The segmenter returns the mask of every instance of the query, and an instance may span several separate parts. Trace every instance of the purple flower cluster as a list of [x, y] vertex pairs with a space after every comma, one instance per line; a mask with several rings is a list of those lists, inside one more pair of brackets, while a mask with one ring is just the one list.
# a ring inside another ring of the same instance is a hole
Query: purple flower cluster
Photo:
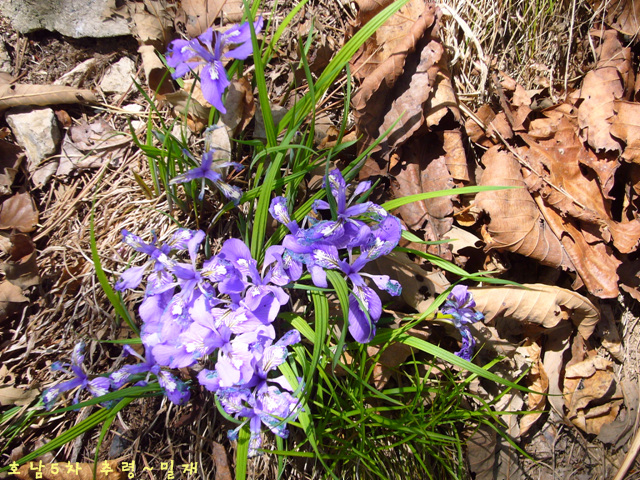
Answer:
[[[163, 368], [177, 369], [194, 366], [198, 362], [215, 358], [215, 368], [201, 370], [198, 376], [199, 383], [217, 395], [225, 411], [251, 426], [251, 454], [255, 454], [260, 444], [261, 423], [283, 438], [288, 435], [285, 419], [296, 418], [299, 402], [291, 394], [292, 388], [283, 376], [272, 378], [268, 375], [284, 362], [288, 355], [287, 347], [300, 341], [300, 333], [293, 329], [277, 341], [273, 323], [282, 307], [290, 299], [280, 285], [271, 281], [273, 269], [261, 273], [247, 246], [239, 239], [226, 240], [219, 253], [197, 266], [197, 253], [206, 235], [201, 231], [179, 230], [167, 245], [146, 244], [138, 237], [124, 230], [124, 242], [152, 258], [145, 266], [131, 268], [123, 273], [117, 289], [136, 288], [140, 283], [139, 270], [152, 265], [153, 270], [146, 280], [146, 293], [138, 311], [142, 320], [141, 339], [147, 353], [141, 364], [126, 366], [110, 376], [116, 389], [141, 373], [154, 374], [170, 400], [178, 404], [186, 403], [189, 396], [184, 384]], [[187, 251], [189, 262], [181, 262], [169, 257], [168, 251]], [[280, 282], [290, 280], [278, 276]]]
[[[354, 339], [361, 343], [369, 343], [375, 335], [376, 324], [382, 314], [382, 304], [379, 296], [365, 281], [366, 277], [370, 278], [378, 288], [386, 291], [393, 295], [401, 294], [401, 285], [386, 275], [372, 275], [361, 272], [367, 263], [390, 253], [400, 240], [402, 231], [400, 221], [377, 204], [369, 201], [353, 204], [354, 199], [371, 188], [371, 183], [367, 181], [360, 183], [348, 201], [347, 196], [347, 184], [338, 169], [329, 172], [325, 185], [330, 191], [335, 203], [335, 218], [331, 220], [316, 220], [309, 218], [310, 228], [302, 229], [290, 217], [284, 196], [274, 198], [270, 207], [271, 214], [278, 221], [287, 226], [291, 233], [285, 237], [281, 249], [273, 251], [275, 263], [274, 275], [292, 278], [296, 280], [301, 277], [304, 265], [316, 286], [327, 288], [326, 269], [341, 271], [351, 285], [352, 291], [349, 297], [349, 331]], [[316, 213], [331, 209], [330, 203], [318, 199], [312, 207]]]
[[[241, 25], [234, 25], [223, 33], [215, 32], [210, 28], [196, 38], [190, 40], [176, 39], [169, 44], [167, 55], [167, 64], [175, 69], [172, 75], [174, 79], [182, 77], [202, 65], [203, 67], [199, 73], [202, 92], [205, 99], [222, 113], [227, 113], [221, 98], [230, 83], [223, 62], [224, 58], [244, 60], [253, 52], [249, 22], [245, 22]], [[261, 31], [264, 20], [260, 17], [253, 23], [256, 34]]]
[[[333, 220], [306, 219], [309, 228], [303, 228], [290, 218], [284, 197], [274, 198], [269, 209], [274, 218], [288, 227], [291, 233], [285, 237], [282, 244], [268, 247], [261, 269], [245, 243], [238, 239], [226, 239], [218, 253], [200, 264], [197, 254], [206, 236], [203, 231], [180, 229], [163, 245], [154, 236], [150, 243], [123, 229], [123, 242], [148, 258], [144, 263], [127, 269], [116, 284], [118, 291], [138, 288], [144, 281], [145, 293], [138, 312], [142, 322], [140, 335], [146, 356], [139, 355], [129, 346], [124, 346], [124, 354], [139, 358], [139, 363], [127, 365], [105, 377], [89, 380], [81, 366], [83, 359], [81, 345], [74, 353], [71, 369], [76, 378], [48, 389], [44, 395], [45, 405], [50, 408], [60, 393], [80, 386], [97, 396], [130, 384], [143, 385], [156, 380], [170, 401], [180, 406], [190, 399], [189, 386], [170, 371], [204, 363], [197, 376], [199, 383], [216, 395], [223, 409], [242, 423], [228, 435], [233, 439], [243, 425], [248, 424], [251, 432], [249, 455], [254, 455], [261, 444], [260, 433], [263, 425], [284, 439], [288, 434], [287, 421], [296, 418], [301, 407], [285, 377], [274, 372], [288, 359], [289, 346], [300, 342], [300, 333], [293, 329], [278, 339], [273, 324], [283, 306], [289, 302], [289, 296], [283, 288], [300, 279], [306, 269], [317, 287], [327, 288], [327, 269], [342, 272], [352, 289], [349, 299], [349, 330], [356, 342], [367, 343], [373, 338], [382, 310], [380, 297], [364, 280], [369, 277], [379, 288], [397, 296], [401, 290], [399, 283], [385, 275], [370, 275], [361, 271], [368, 263], [391, 252], [401, 237], [400, 221], [372, 202], [353, 203], [355, 199], [371, 187], [370, 181], [359, 184], [351, 198], [347, 199], [347, 185], [339, 170], [332, 170], [325, 183], [335, 205], [319, 200], [313, 205], [317, 216], [324, 210], [333, 210]], [[190, 179], [193, 174], [210, 179], [208, 166], [205, 172], [186, 173], [183, 178]]]
[[484, 320], [484, 315], [480, 312], [473, 310], [476, 305], [471, 294], [466, 286], [462, 285], [456, 285], [452, 290], [449, 296], [440, 310], [444, 315], [451, 315], [454, 325], [458, 330], [462, 337], [462, 346], [460, 351], [455, 354], [468, 361], [471, 360], [476, 342], [468, 326], [469, 324]]

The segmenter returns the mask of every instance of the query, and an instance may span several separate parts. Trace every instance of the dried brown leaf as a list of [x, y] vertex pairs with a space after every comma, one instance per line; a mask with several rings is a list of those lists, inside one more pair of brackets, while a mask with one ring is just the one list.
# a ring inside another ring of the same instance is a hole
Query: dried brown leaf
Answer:
[[467, 450], [466, 448], [470, 471], [474, 473], [476, 480], [495, 480], [494, 469], [496, 465], [496, 431], [483, 423], [466, 442]]
[[173, 106], [177, 116], [185, 116], [193, 122], [193, 126], [192, 130], [200, 131], [207, 126], [210, 108], [206, 107], [190, 94], [190, 92], [182, 89], [178, 91], [164, 95], [164, 98]]
[[620, 383], [623, 392], [625, 409], [623, 409], [617, 419], [612, 422], [602, 426], [598, 435], [598, 439], [604, 443], [615, 445], [616, 450], [627, 445], [633, 433], [635, 424], [637, 417], [638, 406], [640, 405], [638, 384], [638, 380], [627, 380]]
[[[383, 134], [397, 122], [389, 134], [383, 141], [383, 148], [386, 150], [393, 147], [398, 147], [405, 143], [425, 122], [425, 106], [431, 97], [436, 78], [440, 68], [438, 64], [444, 51], [442, 45], [435, 40], [428, 43], [420, 52], [419, 63], [415, 71], [408, 79], [408, 85], [400, 87], [401, 93], [393, 97], [392, 102], [384, 114], [382, 123], [379, 125], [379, 119], [368, 118], [374, 121], [378, 128], [376, 137]], [[365, 117], [357, 117], [363, 120], [358, 122], [358, 127], [367, 132], [372, 130], [369, 126], [364, 124]], [[364, 110], [359, 110], [358, 114], [364, 114]]]
[[565, 405], [568, 410], [567, 417], [578, 427], [587, 433], [597, 435], [604, 424], [614, 422], [623, 398], [622, 391], [613, 371], [613, 363], [599, 356], [594, 356], [579, 362], [567, 365], [564, 384], [564, 395]]
[[39, 276], [39, 271], [36, 260], [37, 254], [35, 245], [29, 236], [25, 234], [12, 234], [10, 238], [11, 243], [10, 256], [9, 261], [0, 263], [0, 269], [5, 275], [7, 280], [13, 284], [23, 289], [39, 284], [41, 280]]
[[614, 110], [615, 114], [612, 120], [611, 130], [611, 134], [626, 143], [622, 156], [626, 161], [640, 164], [640, 104], [621, 100], [614, 101]]
[[38, 212], [32, 199], [30, 194], [26, 191], [22, 191], [3, 201], [0, 207], [0, 229], [15, 229], [21, 232], [30, 232], [34, 231], [38, 222]]
[[17, 84], [0, 84], [0, 110], [21, 106], [43, 106], [61, 104], [88, 103], [98, 103], [97, 97], [89, 90], [63, 86], [47, 85]]
[[30, 300], [22, 294], [22, 289], [7, 280], [0, 282], [0, 320], [5, 319], [11, 306], [11, 304], [28, 302]]
[[215, 465], [215, 480], [232, 480], [232, 476], [230, 471], [227, 457], [227, 453], [223, 445], [217, 442], [213, 442], [213, 450], [212, 455]]
[[[436, 26], [439, 12], [433, 4], [425, 5], [424, 0], [412, 0], [399, 11], [372, 36], [355, 55], [351, 63], [354, 76], [362, 82], [353, 100], [355, 118], [358, 129], [365, 134], [365, 145], [378, 136], [379, 128], [389, 109], [390, 103], [399, 95], [391, 93], [395, 87], [399, 93], [406, 91], [414, 71], [418, 72], [419, 82], [425, 85], [430, 77], [432, 86], [436, 71], [431, 71], [431, 78], [427, 72], [429, 65], [433, 65], [439, 60], [432, 57], [436, 53], [433, 45], [422, 49], [421, 55], [414, 57], [413, 66], [406, 65], [407, 57], [415, 50], [419, 40], [432, 34]], [[362, 19], [370, 18], [365, 12], [375, 15], [379, 9], [369, 10], [361, 7]], [[401, 76], [405, 76], [403, 88], [395, 86]], [[402, 122], [406, 123], [411, 116], [406, 114]], [[410, 95], [427, 96], [418, 92], [411, 92]], [[420, 56], [422, 56], [421, 68], [417, 70]], [[397, 111], [395, 117], [391, 121], [395, 121], [398, 117]], [[413, 104], [412, 111], [417, 107]]]
[[[621, 262], [615, 256], [609, 246], [595, 238], [592, 244], [585, 238], [584, 231], [577, 228], [571, 220], [564, 218], [553, 208], [549, 207], [540, 196], [536, 196], [536, 202], [550, 228], [559, 238], [564, 249], [571, 260], [579, 277], [591, 294], [603, 298], [616, 298], [619, 292], [618, 287], [618, 276], [616, 272]], [[572, 287], [576, 289], [582, 285], [579, 281]]]
[[226, 113], [221, 115], [222, 121], [229, 130], [231, 136], [234, 137], [244, 130], [254, 116], [256, 111], [256, 106], [251, 86], [249, 82], [243, 77], [238, 80], [232, 81], [228, 89], [225, 101]]
[[625, 35], [634, 36], [638, 35], [640, 28], [640, 4], [635, 0], [588, 0], [591, 5], [598, 8], [605, 8], [606, 17], [605, 17], [607, 24]]
[[630, 48], [623, 48], [616, 32], [608, 31], [601, 35], [598, 31], [597, 36], [602, 36], [600, 46], [597, 52], [599, 57], [596, 69], [588, 72], [584, 79], [580, 93], [581, 102], [578, 108], [578, 120], [581, 138], [597, 151], [602, 150], [621, 151], [621, 145], [610, 135], [611, 119], [614, 114], [614, 101], [623, 99], [629, 96], [633, 90], [633, 72], [631, 64]]
[[28, 405], [41, 394], [36, 389], [28, 390], [17, 388], [10, 386], [2, 386], [0, 389], [0, 405], [5, 406], [11, 405], [24, 406]]
[[143, 67], [149, 88], [158, 94], [163, 95], [174, 92], [176, 90], [173, 82], [167, 73], [167, 69], [165, 65], [159, 57], [156, 48], [152, 45], [142, 45], [137, 49], [141, 56]]
[[[481, 192], [476, 195], [475, 208], [489, 216], [489, 222], [483, 234], [488, 248], [505, 249], [534, 259], [545, 265], [575, 270], [574, 266], [559, 240], [541, 216], [534, 200], [525, 188]], [[520, 169], [520, 165], [512, 154], [501, 150], [496, 146], [488, 150], [481, 159], [485, 167], [480, 183], [484, 186], [507, 186], [526, 187]]]
[[630, 253], [636, 249], [640, 240], [640, 221], [632, 221], [624, 223], [615, 222], [611, 217], [611, 203], [606, 200], [597, 180], [583, 173], [581, 165], [598, 163], [593, 153], [587, 150], [578, 138], [570, 121], [564, 118], [559, 121], [555, 136], [549, 140], [536, 141], [524, 133], [520, 136], [531, 148], [523, 150], [523, 156], [538, 174], [544, 172], [545, 182], [540, 181], [533, 175], [527, 178], [528, 186], [539, 191], [547, 204], [557, 210], [565, 217], [572, 217], [583, 223], [592, 224], [596, 232], [606, 244], [612, 239], [615, 247], [622, 253]]
[[203, 33], [208, 28], [212, 26], [227, 0], [182, 0], [181, 5], [184, 12], [184, 23], [186, 27], [187, 33], [190, 37], [195, 37]]
[[13, 143], [4, 140], [0, 140], [0, 195], [7, 195], [11, 194], [11, 187], [12, 185], [21, 163], [25, 156], [21, 148]]
[[595, 306], [585, 297], [575, 292], [558, 287], [539, 284], [525, 284], [521, 287], [508, 286], [473, 288], [469, 289], [473, 294], [478, 310], [484, 314], [486, 323], [499, 317], [512, 321], [520, 322], [525, 325], [541, 327], [545, 329], [557, 328], [562, 320], [571, 320], [581, 334], [586, 340], [592, 333], [599, 319], [599, 313]]
[[[445, 156], [432, 157], [440, 153], [426, 147], [434, 142], [434, 135], [426, 137], [416, 137], [404, 148], [403, 162], [391, 170], [392, 176], [391, 188], [394, 195], [397, 198], [425, 192], [430, 192], [454, 188], [455, 184], [447, 168]], [[411, 203], [398, 208], [398, 213], [408, 227], [413, 230], [421, 230], [425, 228], [428, 232], [424, 240], [440, 240], [449, 230], [453, 222], [453, 208], [452, 197], [447, 196]]]
[[541, 359], [542, 349], [538, 342], [531, 342], [524, 347], [527, 349], [531, 363], [531, 367], [527, 376], [528, 386], [532, 391], [527, 394], [527, 404], [529, 411], [536, 411], [540, 412], [524, 415], [520, 421], [520, 435], [524, 436], [533, 425], [541, 416], [546, 404], [546, 394], [549, 388], [549, 380], [545, 370]]

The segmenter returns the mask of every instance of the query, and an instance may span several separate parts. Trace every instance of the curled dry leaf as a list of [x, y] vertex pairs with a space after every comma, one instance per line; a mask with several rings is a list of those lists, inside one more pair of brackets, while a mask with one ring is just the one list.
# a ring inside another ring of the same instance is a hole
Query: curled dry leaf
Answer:
[[423, 269], [409, 258], [405, 252], [393, 252], [390, 254], [376, 259], [372, 264], [377, 270], [377, 272], [370, 272], [388, 275], [392, 278], [397, 280], [403, 286], [401, 296], [403, 301], [418, 312], [424, 312], [431, 304], [436, 296], [444, 291], [450, 286], [450, 282], [446, 278], [440, 271], [430, 272]]
[[[34, 480], [39, 477], [42, 480], [73, 480], [124, 480], [128, 477], [126, 472], [121, 472], [118, 468], [119, 460], [109, 460], [107, 461], [99, 462], [95, 478], [94, 475], [94, 463], [78, 463], [79, 469], [76, 474], [76, 464], [72, 464], [64, 462], [57, 462], [57, 474], [52, 469], [52, 464], [43, 465], [41, 472], [36, 469], [36, 464], [33, 469], [30, 468], [30, 463], [38, 464], [35, 462], [28, 462], [19, 468], [15, 478], [19, 480]], [[43, 475], [36, 477], [40, 473]]]
[[626, 143], [622, 156], [623, 160], [640, 164], [640, 104], [621, 100], [618, 100], [614, 102], [614, 109], [615, 115], [612, 120], [611, 133], [614, 137], [619, 139]]
[[17, 388], [10, 386], [0, 386], [0, 405], [3, 406], [15, 405], [20, 406], [25, 406], [29, 404], [40, 395], [40, 392], [34, 389], [28, 390]]
[[599, 356], [595, 356], [576, 363], [567, 365], [564, 384], [564, 395], [565, 405], [568, 410], [567, 416], [574, 425], [589, 434], [599, 434], [603, 425], [608, 424], [614, 421], [623, 402], [622, 390], [613, 371], [613, 363]]
[[[368, 144], [378, 136], [383, 122], [388, 126], [398, 119], [404, 108], [410, 107], [410, 111], [403, 116], [396, 128], [398, 140], [388, 139], [389, 143], [396, 145], [410, 136], [410, 132], [420, 127], [414, 123], [424, 121], [424, 112], [418, 112], [428, 99], [430, 90], [433, 86], [437, 69], [436, 65], [442, 54], [442, 46], [434, 40], [422, 48], [419, 55], [414, 57], [412, 65], [407, 64], [409, 54], [415, 51], [419, 41], [427, 35], [430, 37], [436, 27], [439, 12], [433, 4], [425, 5], [424, 0], [411, 0], [373, 35], [355, 55], [351, 63], [354, 76], [362, 82], [353, 100], [357, 129], [365, 134], [364, 145]], [[374, 9], [360, 8], [359, 25], [385, 7], [376, 2]], [[395, 86], [402, 75], [403, 87]], [[404, 99], [400, 100], [400, 93], [404, 93]], [[407, 88], [412, 83], [413, 89]]]
[[[483, 229], [483, 235], [488, 249], [502, 249], [521, 254], [534, 259], [545, 265], [575, 270], [573, 263], [557, 237], [544, 221], [534, 200], [525, 188], [481, 192], [476, 195], [475, 209], [488, 215], [490, 221]], [[520, 165], [512, 154], [501, 150], [496, 146], [488, 150], [481, 159], [485, 167], [479, 184], [483, 186], [507, 186], [526, 187], [520, 169]]]
[[25, 234], [12, 234], [10, 238], [11, 244], [9, 261], [0, 263], [0, 269], [5, 275], [7, 280], [13, 284], [23, 289], [39, 284], [41, 280], [38, 273], [38, 268], [36, 260], [37, 254], [35, 245], [29, 236]]
[[624, 98], [629, 87], [633, 90], [633, 85], [629, 85], [632, 71], [631, 65], [630, 52], [628, 48], [624, 49], [619, 41], [615, 32], [609, 33], [605, 32], [602, 39], [597, 67], [587, 73], [583, 82], [580, 94], [581, 103], [578, 108], [578, 121], [581, 133], [581, 138], [597, 151], [602, 150], [620, 151], [621, 147], [619, 142], [611, 136], [610, 130], [611, 126], [610, 120], [614, 114], [614, 102]]
[[189, 128], [193, 131], [200, 132], [207, 126], [210, 108], [204, 106], [186, 90], [178, 90], [178, 91], [164, 95], [164, 99], [173, 106], [176, 116], [183, 117], [186, 115]]
[[134, 25], [132, 33], [141, 45], [151, 45], [160, 50], [164, 49], [172, 39], [173, 12], [169, 11], [170, 7], [166, 4], [168, 3], [155, 0], [143, 0], [143, 2], [127, 2], [128, 13]]
[[207, 28], [211, 27], [218, 16], [222, 8], [227, 0], [182, 0], [181, 5], [182, 9], [175, 20], [184, 23], [188, 35], [193, 38], [203, 33]]
[[[392, 177], [391, 188], [395, 198], [426, 192], [451, 189], [455, 186], [446, 164], [445, 156], [439, 156], [433, 159], [434, 151], [424, 147], [434, 140], [435, 134], [426, 138], [422, 137], [413, 138], [405, 147], [403, 161], [391, 170]], [[433, 241], [441, 239], [449, 230], [453, 222], [453, 205], [451, 196], [446, 196], [410, 203], [399, 208], [397, 212], [408, 227], [413, 230], [426, 230], [425, 240]], [[416, 248], [423, 250], [421, 245]], [[435, 151], [436, 155], [440, 152]]]
[[234, 137], [244, 130], [253, 118], [256, 111], [256, 106], [251, 86], [247, 79], [243, 77], [238, 80], [233, 80], [229, 86], [225, 101], [226, 113], [221, 115], [222, 121], [227, 128], [231, 137]]
[[4, 140], [0, 140], [0, 195], [7, 195], [11, 194], [11, 187], [12, 185], [21, 163], [25, 156], [21, 148], [13, 143]]
[[0, 229], [15, 229], [21, 232], [30, 232], [34, 231], [38, 222], [38, 212], [35, 207], [34, 203], [29, 192], [22, 191], [3, 201], [0, 207]]
[[634, 0], [590, 0], [587, 2], [597, 9], [604, 9], [606, 23], [618, 31], [626, 35], [633, 36], [637, 35], [640, 28], [640, 3]]
[[144, 71], [150, 89], [160, 94], [175, 92], [174, 84], [168, 75], [167, 68], [157, 55], [156, 51], [164, 52], [171, 38], [172, 32], [173, 16], [169, 9], [175, 8], [163, 2], [151, 0], [146, 0], [142, 2], [127, 2], [128, 14], [134, 26], [132, 34], [137, 38], [139, 45], [138, 51], [141, 56]]
[[217, 442], [213, 442], [212, 457], [214, 461], [215, 465], [215, 480], [232, 480], [232, 476], [230, 471], [227, 457], [227, 453], [223, 445]]
[[520, 435], [524, 436], [533, 425], [541, 416], [546, 404], [546, 394], [549, 388], [549, 380], [543, 365], [541, 358], [542, 348], [538, 342], [529, 342], [523, 347], [528, 353], [531, 367], [527, 376], [528, 386], [532, 391], [527, 394], [527, 405], [529, 411], [537, 411], [540, 413], [531, 413], [523, 416], [520, 422]]
[[63, 86], [49, 85], [15, 84], [4, 84], [0, 83], [0, 110], [21, 106], [43, 106], [61, 104], [90, 103], [98, 103], [97, 97], [89, 90]]
[[598, 440], [608, 444], [612, 444], [618, 449], [627, 445], [633, 433], [637, 417], [638, 407], [640, 405], [639, 396], [639, 386], [637, 380], [626, 380], [620, 383], [623, 393], [625, 409], [622, 410], [616, 420], [602, 426], [598, 435]]
[[0, 282], [0, 320], [4, 320], [7, 316], [12, 304], [28, 302], [30, 300], [22, 294], [22, 289], [7, 280]]
[[[541, 174], [528, 176], [527, 181], [530, 189], [540, 192], [546, 204], [554, 208], [565, 218], [570, 217], [580, 221], [581, 229], [595, 234], [606, 243], [612, 240], [615, 247], [622, 253], [631, 253], [636, 249], [640, 240], [640, 221], [635, 220], [624, 223], [615, 222], [611, 217], [611, 202], [606, 200], [595, 178], [590, 178], [582, 173], [581, 164], [589, 164], [592, 160], [582, 160], [594, 156], [592, 152], [586, 150], [576, 135], [573, 125], [564, 117], [559, 123], [556, 133], [552, 139], [537, 142], [525, 134], [520, 135], [531, 148], [522, 150], [524, 159], [537, 172], [545, 172]], [[584, 223], [594, 226], [590, 231]], [[554, 232], [561, 238], [559, 232]]]
[[128, 135], [119, 135], [105, 120], [101, 119], [90, 124], [84, 123], [70, 127], [67, 131], [62, 144], [60, 163], [56, 172], [58, 176], [68, 175], [72, 170], [90, 168], [97, 168], [122, 153], [122, 149], [130, 144], [131, 140]]
[[599, 319], [599, 313], [595, 306], [585, 297], [575, 292], [558, 287], [540, 284], [525, 284], [521, 287], [509, 286], [470, 288], [477, 305], [477, 310], [485, 314], [485, 322], [490, 323], [500, 317], [511, 322], [516, 321], [526, 326], [541, 327], [540, 331], [559, 327], [560, 322], [564, 320], [571, 320], [585, 340], [592, 334]]

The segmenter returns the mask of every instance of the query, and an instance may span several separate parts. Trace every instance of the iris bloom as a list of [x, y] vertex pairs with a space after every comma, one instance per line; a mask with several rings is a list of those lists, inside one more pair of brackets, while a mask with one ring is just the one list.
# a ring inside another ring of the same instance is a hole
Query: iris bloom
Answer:
[[464, 359], [470, 361], [472, 356], [475, 345], [475, 340], [470, 331], [467, 325], [484, 319], [484, 315], [480, 312], [473, 310], [476, 305], [471, 294], [466, 286], [462, 285], [456, 285], [452, 290], [440, 311], [446, 315], [451, 315], [454, 325], [459, 331], [462, 337], [462, 349], [455, 354]]
[[[196, 38], [191, 40], [178, 39], [171, 42], [168, 48], [167, 64], [175, 70], [172, 75], [174, 79], [182, 77], [199, 66], [204, 65], [200, 73], [201, 88], [204, 98], [212, 105], [222, 113], [227, 113], [222, 101], [222, 97], [229, 83], [223, 62], [224, 58], [243, 60], [247, 58], [253, 50], [249, 23], [245, 22], [241, 25], [234, 25], [223, 33], [215, 32], [210, 28]], [[260, 16], [254, 23], [254, 29], [257, 34], [262, 30], [263, 20]]]
[[139, 386], [145, 386], [148, 382], [151, 374], [156, 375], [159, 383], [168, 399], [173, 403], [177, 405], [183, 405], [187, 403], [190, 398], [190, 393], [187, 385], [171, 373], [165, 370], [161, 370], [161, 366], [157, 363], [150, 350], [146, 349], [146, 359], [135, 352], [128, 344], [123, 347], [125, 354], [134, 356], [143, 362], [142, 363], [125, 366], [110, 375], [111, 384], [117, 389], [130, 381], [133, 376], [140, 374], [147, 373], [145, 380], [141, 380], [134, 385]]
[[[102, 396], [108, 393], [110, 386], [110, 382], [108, 378], [104, 377], [98, 377], [90, 381], [82, 366], [85, 357], [83, 353], [85, 348], [85, 342], [80, 342], [74, 347], [71, 364], [64, 364], [57, 362], [52, 365], [52, 370], [61, 370], [67, 373], [74, 375], [76, 378], [61, 383], [45, 390], [43, 394], [43, 402], [47, 410], [50, 410], [61, 393], [80, 387], [74, 398], [74, 404], [78, 403], [80, 392], [85, 389], [89, 391], [94, 397]], [[70, 371], [63, 367], [70, 367]]]
[[[238, 187], [229, 185], [225, 180], [219, 171], [225, 167], [232, 166], [238, 170], [243, 168], [240, 164], [233, 162], [216, 162], [214, 166], [213, 149], [205, 153], [202, 158], [201, 165], [171, 179], [170, 184], [184, 183], [200, 179], [202, 180], [202, 185], [201, 192], [199, 196], [200, 201], [204, 196], [204, 180], [208, 179], [216, 186], [225, 197], [232, 200], [236, 206], [242, 197], [242, 191]], [[185, 150], [185, 155], [194, 160], [191, 154]]]

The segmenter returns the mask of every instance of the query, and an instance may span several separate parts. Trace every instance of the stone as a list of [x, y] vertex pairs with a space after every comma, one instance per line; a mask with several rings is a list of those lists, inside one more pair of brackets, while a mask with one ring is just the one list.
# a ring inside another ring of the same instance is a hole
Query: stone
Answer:
[[105, 14], [114, 6], [114, 0], [0, 0], [0, 9], [5, 17], [9, 20], [15, 30], [23, 34], [43, 29], [58, 32], [63, 35], [74, 38], [90, 37], [99, 38], [131, 35], [127, 20], [121, 17], [105, 18]]
[[23, 147], [26, 153], [28, 160], [28, 168], [30, 172], [34, 172], [46, 158], [56, 153], [61, 136], [53, 110], [49, 108], [36, 108], [18, 107], [7, 111], [5, 115], [6, 120], [12, 131], [19, 145]]
[[5, 42], [0, 38], [0, 72], [11, 74], [13, 69], [12, 66], [11, 59], [7, 50]]
[[122, 111], [123, 110], [128, 113], [131, 113], [131, 125], [134, 131], [138, 131], [147, 125], [146, 121], [142, 119], [140, 115], [135, 115], [144, 112], [144, 106], [137, 104], [130, 104], [122, 107]]
[[86, 60], [78, 65], [70, 71], [66, 73], [52, 83], [55, 85], [70, 86], [79, 89], [96, 68], [97, 62], [97, 58], [91, 58]]
[[135, 77], [136, 71], [135, 63], [129, 57], [124, 57], [107, 68], [103, 78], [100, 83], [100, 88], [106, 93], [116, 93], [123, 94], [129, 90]]

